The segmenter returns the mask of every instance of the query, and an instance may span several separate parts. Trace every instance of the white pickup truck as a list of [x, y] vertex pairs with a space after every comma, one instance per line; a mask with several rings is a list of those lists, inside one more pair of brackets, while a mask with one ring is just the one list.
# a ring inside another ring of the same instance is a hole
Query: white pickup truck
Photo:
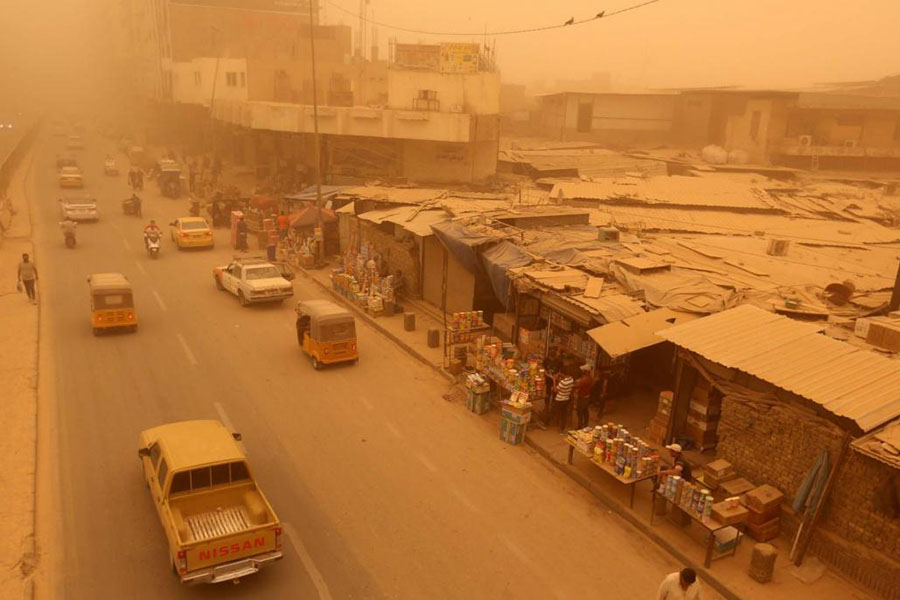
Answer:
[[261, 258], [235, 258], [229, 265], [216, 267], [213, 272], [216, 287], [223, 291], [228, 291], [237, 296], [242, 306], [246, 306], [252, 303], [267, 302], [281, 302], [294, 294], [291, 282], [292, 274], [283, 270]]

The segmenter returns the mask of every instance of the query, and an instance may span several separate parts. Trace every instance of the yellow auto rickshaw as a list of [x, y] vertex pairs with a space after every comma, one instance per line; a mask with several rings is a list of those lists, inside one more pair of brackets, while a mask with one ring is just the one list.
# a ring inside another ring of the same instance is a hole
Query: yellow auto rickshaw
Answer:
[[137, 319], [133, 301], [132, 286], [126, 277], [119, 273], [96, 273], [89, 276], [87, 280], [89, 285], [90, 293], [91, 317], [93, 334], [98, 335], [106, 330], [114, 328], [123, 328], [133, 332], [137, 330]]
[[354, 318], [349, 311], [332, 302], [325, 300], [299, 301], [294, 309], [297, 314], [296, 324], [298, 344], [311, 358], [314, 369], [318, 369], [323, 365], [345, 362], [358, 362], [357, 343]]

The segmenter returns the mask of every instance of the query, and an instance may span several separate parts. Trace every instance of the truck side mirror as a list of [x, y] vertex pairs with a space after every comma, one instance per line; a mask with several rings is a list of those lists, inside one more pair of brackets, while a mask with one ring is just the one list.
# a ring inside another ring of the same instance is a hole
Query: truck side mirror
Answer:
[[231, 434], [235, 441], [242, 441], [242, 436], [240, 433], [234, 432]]
[[141, 448], [138, 450], [138, 454], [139, 458], [148, 457], [150, 456], [150, 452], [149, 448]]
[[170, 222], [169, 225], [173, 227], [176, 226], [176, 222], [174, 221]]

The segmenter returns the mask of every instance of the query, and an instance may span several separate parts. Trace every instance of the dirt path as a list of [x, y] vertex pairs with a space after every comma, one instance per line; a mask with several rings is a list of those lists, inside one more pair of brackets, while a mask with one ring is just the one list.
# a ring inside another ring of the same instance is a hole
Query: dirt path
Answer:
[[16, 212], [6, 236], [0, 244], [0, 385], [3, 391], [3, 401], [0, 413], [0, 455], [6, 457], [4, 468], [0, 472], [0, 488], [4, 493], [4, 500], [0, 505], [0, 552], [0, 598], [22, 598], [36, 564], [33, 535], [35, 487], [37, 363], [39, 316], [39, 307], [30, 303], [24, 294], [16, 291], [16, 269], [22, 253], [32, 254], [31, 223], [26, 192], [31, 174], [32, 154], [29, 153], [23, 160], [7, 191]]

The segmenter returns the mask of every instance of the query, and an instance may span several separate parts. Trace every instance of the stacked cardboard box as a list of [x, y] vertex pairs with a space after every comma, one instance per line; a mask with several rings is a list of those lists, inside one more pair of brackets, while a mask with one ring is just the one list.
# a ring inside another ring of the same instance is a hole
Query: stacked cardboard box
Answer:
[[900, 352], [900, 322], [892, 321], [872, 321], [867, 329], [866, 342], [868, 343], [893, 352]]
[[784, 498], [783, 494], [777, 489], [769, 485], [763, 485], [746, 492], [742, 497], [741, 502], [748, 510], [746, 525], [748, 534], [756, 541], [763, 542], [773, 539], [780, 534], [780, 508]]
[[715, 447], [718, 441], [717, 432], [718, 423], [721, 416], [721, 394], [715, 392], [707, 380], [700, 378], [695, 385], [691, 396], [685, 431], [689, 436], [693, 438], [695, 443], [700, 450], [707, 450]]
[[672, 418], [673, 402], [673, 392], [669, 391], [662, 391], [659, 397], [659, 401], [657, 413], [651, 421], [648, 438], [651, 443], [659, 445], [664, 444], [666, 440], [666, 435]]
[[714, 492], [724, 483], [737, 478], [737, 474], [731, 463], [722, 459], [717, 459], [703, 466], [703, 481], [707, 488]]

